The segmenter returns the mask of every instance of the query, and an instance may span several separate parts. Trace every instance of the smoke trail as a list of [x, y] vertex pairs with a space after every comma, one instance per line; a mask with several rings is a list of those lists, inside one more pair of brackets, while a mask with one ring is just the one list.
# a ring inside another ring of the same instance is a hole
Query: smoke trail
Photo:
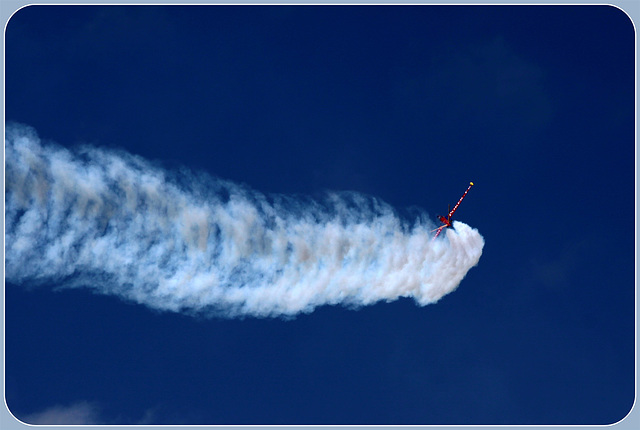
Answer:
[[5, 149], [6, 157], [6, 278], [9, 282], [35, 284], [54, 281], [68, 287], [87, 287], [158, 309], [209, 315], [238, 316], [242, 315], [263, 316], [293, 315], [326, 304], [358, 306], [412, 296], [420, 306], [434, 302], [455, 289], [470, 268], [478, 263], [485, 242], [477, 231], [458, 221], [454, 225], [456, 231], [447, 230], [446, 240], [430, 241], [430, 223], [418, 220], [412, 225], [402, 221], [386, 203], [354, 193], [331, 194], [321, 201], [268, 196], [229, 182], [191, 173], [170, 173], [125, 152], [86, 147], [73, 151], [50, 144], [43, 145], [32, 128], [11, 124], [6, 131]]

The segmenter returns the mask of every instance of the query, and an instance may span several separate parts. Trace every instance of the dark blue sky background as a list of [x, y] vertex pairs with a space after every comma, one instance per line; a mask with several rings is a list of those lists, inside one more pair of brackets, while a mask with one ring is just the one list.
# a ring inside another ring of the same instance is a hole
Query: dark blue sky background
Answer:
[[43, 139], [66, 145], [85, 143], [122, 149], [172, 168], [182, 166], [246, 184], [260, 192], [313, 195], [325, 190], [353, 190], [382, 198], [396, 208], [421, 207], [433, 217], [455, 202], [471, 180], [476, 183], [456, 217], [479, 230], [486, 240], [483, 256], [457, 290], [434, 305], [419, 308], [409, 298], [355, 310], [326, 306], [293, 319], [201, 319], [161, 312], [82, 290], [29, 289], [19, 285], [6, 284], [6, 402], [17, 418], [34, 421], [48, 411], [75, 413], [105, 423], [223, 424], [609, 424], [624, 418], [634, 402], [634, 30], [628, 16], [612, 6], [576, 7], [37, 7], [22, 9], [9, 22], [6, 33], [6, 119], [32, 125]]

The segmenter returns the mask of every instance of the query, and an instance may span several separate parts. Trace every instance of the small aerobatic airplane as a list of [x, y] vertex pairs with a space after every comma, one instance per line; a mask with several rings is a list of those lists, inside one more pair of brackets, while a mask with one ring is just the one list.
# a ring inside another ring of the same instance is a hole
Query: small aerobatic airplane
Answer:
[[468, 192], [474, 184], [471, 181], [469, 186], [452, 210], [450, 210], [447, 216], [443, 216], [439, 215], [437, 216], [438, 220], [444, 224], [439, 227], [431, 232], [436, 231], [436, 233], [433, 240], [440, 234], [443, 229], [448, 227], [452, 227], [452, 217], [462, 201], [464, 199]]

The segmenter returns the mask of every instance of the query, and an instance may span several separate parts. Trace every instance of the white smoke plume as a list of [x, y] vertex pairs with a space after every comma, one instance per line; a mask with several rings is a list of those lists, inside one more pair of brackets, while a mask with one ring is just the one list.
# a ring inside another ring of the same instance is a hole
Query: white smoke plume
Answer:
[[471, 267], [478, 263], [485, 242], [477, 230], [459, 222], [433, 242], [429, 231], [434, 227], [423, 214], [412, 223], [402, 220], [390, 206], [376, 199], [355, 193], [333, 193], [319, 200], [264, 195], [242, 186], [191, 172], [170, 172], [125, 152], [87, 147], [71, 150], [52, 144], [43, 144], [33, 129], [20, 125], [8, 125], [5, 140], [5, 269], [8, 282], [33, 285], [55, 282], [66, 287], [86, 287], [157, 309], [203, 315], [238, 316], [292, 316], [330, 303], [355, 307], [411, 296], [419, 305], [431, 304], [455, 289]]

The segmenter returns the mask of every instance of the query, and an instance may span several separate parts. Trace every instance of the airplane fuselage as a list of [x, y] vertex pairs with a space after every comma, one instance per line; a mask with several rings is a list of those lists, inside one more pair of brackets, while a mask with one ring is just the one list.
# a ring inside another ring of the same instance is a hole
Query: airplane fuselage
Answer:
[[452, 224], [451, 220], [444, 216], [438, 216], [438, 218], [442, 223], [448, 227], [451, 227], [452, 225]]

